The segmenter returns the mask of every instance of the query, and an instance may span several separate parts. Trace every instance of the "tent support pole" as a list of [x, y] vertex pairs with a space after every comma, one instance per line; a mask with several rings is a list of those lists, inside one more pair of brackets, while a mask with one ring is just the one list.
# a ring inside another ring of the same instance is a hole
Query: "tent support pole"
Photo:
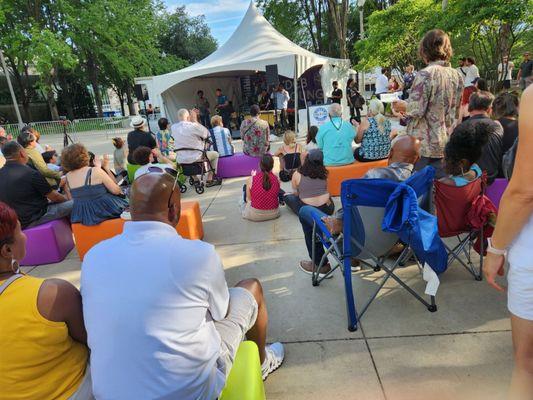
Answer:
[[298, 135], [298, 71], [297, 60], [297, 56], [295, 53], [294, 72], [294, 107], [295, 113], [294, 122], [295, 126], [294, 130], [296, 134], [297, 137]]

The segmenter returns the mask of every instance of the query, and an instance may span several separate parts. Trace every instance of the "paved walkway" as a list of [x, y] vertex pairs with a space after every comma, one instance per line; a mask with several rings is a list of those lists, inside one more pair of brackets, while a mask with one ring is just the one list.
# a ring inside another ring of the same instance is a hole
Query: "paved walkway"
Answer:
[[[283, 341], [286, 347], [286, 360], [284, 366], [266, 380], [267, 398], [272, 399], [439, 399], [505, 399], [512, 369], [512, 344], [505, 296], [489, 288], [485, 282], [476, 282], [460, 265], [454, 264], [441, 278], [441, 286], [437, 295], [438, 312], [430, 313], [395, 283], [390, 281], [365, 315], [357, 332], [351, 334], [346, 328], [346, 315], [341, 272], [317, 287], [311, 286], [310, 277], [297, 270], [298, 261], [306, 256], [303, 235], [296, 216], [284, 207], [281, 217], [274, 221], [257, 223], [241, 220], [237, 204], [245, 178], [225, 180], [222, 186], [208, 189], [201, 197], [190, 190], [183, 197], [200, 201], [205, 229], [205, 241], [215, 245], [224, 262], [228, 284], [234, 284], [243, 278], [258, 277], [263, 284], [269, 310], [269, 341]], [[63, 263], [31, 269], [29, 274], [44, 277], [61, 277], [79, 285], [80, 262], [74, 250]], [[382, 273], [365, 270], [354, 276], [355, 294], [364, 300]], [[418, 290], [423, 291], [424, 284], [415, 265], [401, 269], [400, 274]], [[112, 147], [105, 138], [95, 139], [88, 144], [93, 151], [112, 153]]]

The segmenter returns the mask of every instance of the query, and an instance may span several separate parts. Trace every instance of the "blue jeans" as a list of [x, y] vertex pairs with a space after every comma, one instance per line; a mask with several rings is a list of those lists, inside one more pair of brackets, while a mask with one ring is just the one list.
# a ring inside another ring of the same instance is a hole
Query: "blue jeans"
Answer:
[[[328, 215], [327, 214], [312, 206], [306, 205], [301, 207], [298, 214], [301, 225], [304, 233], [305, 241], [308, 252], [309, 258], [312, 259], [313, 251], [313, 230], [314, 222], [313, 215], [320, 219]], [[325, 252], [321, 241], [317, 240], [314, 247], [315, 251], [315, 262], [319, 263]]]
[[27, 226], [28, 228], [44, 224], [51, 221], [61, 219], [66, 217], [70, 217], [72, 211], [73, 205], [73, 200], [69, 200], [61, 203], [53, 203], [48, 205], [46, 213], [41, 217]]

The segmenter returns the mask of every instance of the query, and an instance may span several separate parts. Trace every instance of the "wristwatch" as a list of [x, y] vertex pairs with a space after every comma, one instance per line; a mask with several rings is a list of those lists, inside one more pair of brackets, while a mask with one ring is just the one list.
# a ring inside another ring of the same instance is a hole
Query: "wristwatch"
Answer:
[[488, 238], [488, 243], [487, 252], [494, 254], [494, 255], [505, 256], [508, 250], [495, 248], [492, 246], [492, 239], [490, 238]]

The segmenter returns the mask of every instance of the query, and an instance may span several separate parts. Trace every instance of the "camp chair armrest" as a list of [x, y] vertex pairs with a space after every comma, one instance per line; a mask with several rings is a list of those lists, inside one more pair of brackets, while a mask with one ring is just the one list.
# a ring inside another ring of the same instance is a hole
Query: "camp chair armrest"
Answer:
[[312, 217], [314, 221], [316, 228], [319, 231], [316, 233], [320, 233], [324, 236], [329, 240], [334, 240], [333, 236], [326, 226], [322, 220], [320, 216], [313, 214]]

